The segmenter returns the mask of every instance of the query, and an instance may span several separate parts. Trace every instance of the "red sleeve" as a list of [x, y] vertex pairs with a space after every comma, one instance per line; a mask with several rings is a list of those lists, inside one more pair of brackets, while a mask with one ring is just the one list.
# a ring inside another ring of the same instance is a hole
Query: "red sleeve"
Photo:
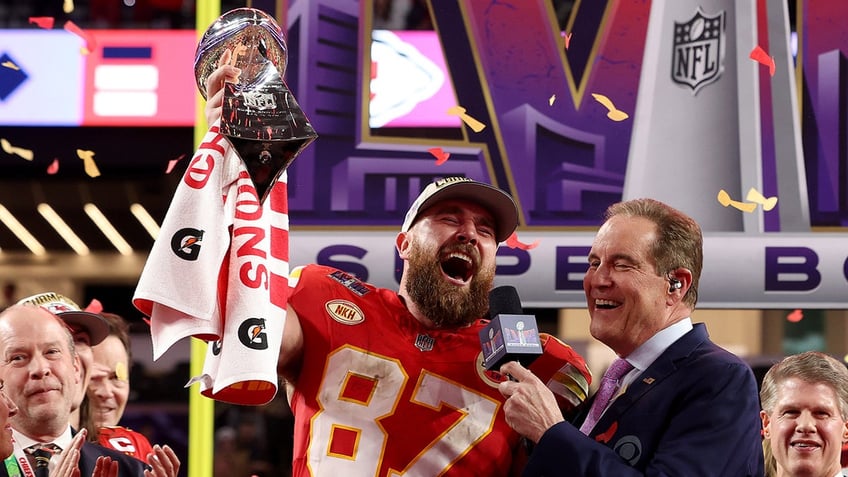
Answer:
[[146, 462], [147, 455], [152, 452], [152, 447], [148, 439], [143, 435], [125, 427], [115, 426], [113, 427], [104, 427], [99, 430], [98, 443], [105, 447], [113, 449]]

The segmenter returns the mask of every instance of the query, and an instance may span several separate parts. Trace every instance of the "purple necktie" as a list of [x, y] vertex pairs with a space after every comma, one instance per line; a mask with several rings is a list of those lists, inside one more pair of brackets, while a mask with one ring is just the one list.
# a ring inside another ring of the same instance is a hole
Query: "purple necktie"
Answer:
[[580, 428], [581, 433], [588, 435], [594, 427], [603, 412], [618, 389], [621, 378], [635, 368], [624, 359], [616, 358], [610, 366], [603, 376], [597, 393], [587, 416]]

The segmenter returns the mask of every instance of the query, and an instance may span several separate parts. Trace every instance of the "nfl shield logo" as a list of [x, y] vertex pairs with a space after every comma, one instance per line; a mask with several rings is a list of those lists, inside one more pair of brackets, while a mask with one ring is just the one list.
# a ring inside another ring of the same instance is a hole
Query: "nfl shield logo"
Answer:
[[434, 347], [435, 339], [427, 335], [423, 334], [418, 334], [415, 341], [415, 347], [423, 352], [432, 351], [433, 347]]
[[707, 16], [699, 6], [694, 16], [689, 20], [683, 23], [675, 22], [673, 47], [672, 52], [672, 66], [671, 77], [674, 82], [691, 88], [694, 96], [704, 86], [718, 80], [724, 70], [725, 46], [725, 12], [722, 11], [712, 16]]

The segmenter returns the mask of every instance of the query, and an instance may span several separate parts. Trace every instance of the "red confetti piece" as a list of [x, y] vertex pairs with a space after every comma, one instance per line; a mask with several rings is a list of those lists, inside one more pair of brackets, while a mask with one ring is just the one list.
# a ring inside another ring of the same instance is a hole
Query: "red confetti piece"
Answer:
[[29, 17], [29, 23], [32, 23], [43, 29], [53, 29], [55, 21], [53, 17]]
[[48, 167], [46, 171], [48, 175], [53, 175], [57, 173], [59, 169], [59, 163], [58, 159], [54, 159], [50, 165]]
[[440, 165], [446, 162], [450, 156], [450, 153], [444, 152], [442, 148], [438, 147], [427, 149], [436, 159], [435, 165]]
[[774, 58], [769, 56], [760, 46], [756, 46], [750, 53], [750, 58], [756, 61], [761, 64], [769, 67], [770, 76], [774, 76], [776, 67], [775, 63]]
[[96, 299], [92, 299], [90, 303], [88, 304], [84, 310], [84, 311], [92, 313], [100, 313], [103, 311], [103, 307], [101, 302], [100, 301]]
[[517, 233], [513, 232], [513, 234], [509, 236], [505, 242], [508, 247], [513, 249], [530, 250], [537, 247], [540, 243], [539, 239], [535, 241], [531, 244], [525, 244], [518, 240]]
[[787, 321], [792, 322], [798, 322], [802, 320], [803, 318], [803, 313], [801, 309], [796, 309], [787, 316]]
[[566, 51], [569, 48], [570, 42], [572, 35], [572, 33], [565, 34], [567, 33], [561, 31], [561, 35], [564, 39], [564, 43]]
[[170, 160], [166, 169], [166, 174], [170, 174], [173, 170], [176, 164], [186, 156], [186, 154], [181, 155], [175, 159]]
[[91, 52], [94, 48], [94, 41], [92, 37], [71, 21], [69, 19], [64, 25], [65, 30], [75, 34], [84, 40], [85, 44], [82, 53], [87, 54]]
[[604, 432], [600, 434], [596, 435], [595, 440], [598, 442], [607, 443], [615, 434], [617, 430], [618, 426], [618, 422], [614, 421], [608, 429]]

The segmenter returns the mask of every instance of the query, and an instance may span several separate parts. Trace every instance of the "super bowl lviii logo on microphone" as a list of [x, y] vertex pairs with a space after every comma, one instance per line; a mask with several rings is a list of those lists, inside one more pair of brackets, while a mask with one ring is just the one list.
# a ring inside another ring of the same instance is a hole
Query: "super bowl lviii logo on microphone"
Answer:
[[726, 43], [725, 34], [725, 12], [721, 11], [712, 16], [706, 15], [699, 6], [693, 17], [687, 21], [682, 23], [674, 22], [674, 36], [673, 40], [671, 77], [673, 82], [687, 86], [693, 90], [694, 95], [703, 87], [718, 80], [724, 70], [725, 47]]

